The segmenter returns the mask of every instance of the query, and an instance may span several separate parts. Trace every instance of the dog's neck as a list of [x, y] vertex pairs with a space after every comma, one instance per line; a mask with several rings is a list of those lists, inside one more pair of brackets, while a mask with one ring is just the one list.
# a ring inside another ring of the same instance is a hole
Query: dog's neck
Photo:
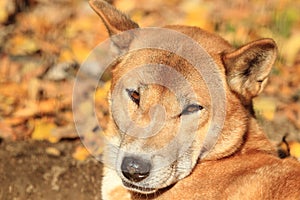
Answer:
[[[228, 108], [231, 113], [224, 125], [224, 129], [212, 151], [203, 159], [199, 160], [199, 162], [210, 160], [217, 160], [229, 157], [230, 156], [236, 156], [244, 154], [252, 153], [257, 152], [264, 152], [270, 154], [276, 155], [277, 151], [271, 143], [267, 138], [264, 132], [259, 125], [257, 121], [252, 106], [251, 109], [243, 105], [239, 104], [235, 104], [232, 108]], [[236, 121], [236, 115], [238, 115], [240, 120]], [[229, 123], [233, 121], [236, 123], [230, 125]], [[234, 109], [237, 111], [234, 112], [230, 109]]]
[[276, 155], [276, 150], [269, 140], [268, 141], [267, 137], [262, 129], [259, 125], [257, 121], [253, 115], [249, 120], [249, 128], [246, 132], [244, 136], [244, 141], [245, 141], [242, 146], [241, 144], [240, 150], [236, 152], [237, 155], [242, 154], [248, 154], [254, 152], [259, 152], [257, 151], [265, 152], [267, 153]]

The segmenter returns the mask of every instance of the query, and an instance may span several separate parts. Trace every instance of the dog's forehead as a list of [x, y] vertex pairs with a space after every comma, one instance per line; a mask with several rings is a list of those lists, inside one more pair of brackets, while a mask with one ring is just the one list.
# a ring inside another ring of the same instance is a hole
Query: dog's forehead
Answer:
[[115, 83], [121, 79], [125, 76], [132, 79], [131, 81], [135, 82], [134, 79], [137, 81], [142, 82], [146, 74], [150, 74], [154, 78], [161, 80], [164, 82], [174, 82], [176, 79], [176, 84], [182, 84], [182, 81], [187, 81], [191, 83], [203, 84], [204, 82], [201, 76], [201, 72], [198, 70], [187, 61], [174, 53], [156, 49], [144, 49], [132, 52], [131, 52], [121, 58], [119, 63], [114, 67], [113, 74], [113, 83]]
[[115, 66], [113, 72], [112, 87], [114, 88], [117, 83], [121, 82], [124, 88], [134, 89], [151, 84], [155, 84], [163, 86], [175, 93], [177, 97], [189, 100], [196, 100], [195, 95], [201, 93], [201, 96], [208, 96], [207, 82], [206, 84], [199, 70], [198, 70], [187, 61], [179, 56], [173, 53], [162, 50], [154, 49], [144, 49], [132, 52], [131, 52], [121, 58], [120, 62]]

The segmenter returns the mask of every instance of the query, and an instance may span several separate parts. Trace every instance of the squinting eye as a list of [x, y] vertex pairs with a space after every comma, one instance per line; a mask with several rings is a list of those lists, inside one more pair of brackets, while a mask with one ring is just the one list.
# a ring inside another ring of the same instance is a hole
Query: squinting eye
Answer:
[[126, 89], [127, 92], [132, 101], [138, 105], [139, 105], [140, 99], [140, 95], [136, 90]]
[[192, 105], [189, 105], [182, 111], [180, 115], [187, 115], [201, 110], [204, 108], [200, 105], [194, 104], [190, 104]]

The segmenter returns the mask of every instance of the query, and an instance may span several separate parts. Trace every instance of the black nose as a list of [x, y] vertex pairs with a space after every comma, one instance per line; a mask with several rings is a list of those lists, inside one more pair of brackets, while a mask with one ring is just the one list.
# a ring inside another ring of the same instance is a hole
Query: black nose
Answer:
[[125, 157], [122, 162], [121, 167], [122, 173], [127, 179], [131, 181], [138, 182], [142, 181], [144, 179], [149, 176], [151, 168], [151, 164], [148, 162], [146, 160], [135, 157]]

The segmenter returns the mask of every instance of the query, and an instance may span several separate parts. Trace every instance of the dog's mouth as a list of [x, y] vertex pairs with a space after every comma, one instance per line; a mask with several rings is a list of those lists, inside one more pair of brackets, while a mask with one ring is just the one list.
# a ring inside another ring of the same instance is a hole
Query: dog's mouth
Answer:
[[176, 168], [177, 160], [170, 165], [171, 170], [167, 172], [168, 176], [166, 176], [159, 187], [147, 187], [147, 185], [145, 186], [137, 185], [128, 181], [125, 179], [121, 178], [122, 180], [123, 185], [127, 190], [140, 194], [144, 194], [149, 195], [154, 194], [159, 191], [163, 191], [166, 188], [171, 187], [178, 181], [171, 181], [175, 176]]
[[122, 181], [122, 182], [125, 188], [131, 191], [143, 194], [149, 194], [154, 193], [159, 189], [154, 188], [150, 188], [138, 186], [135, 185], [130, 183], [123, 180]]

